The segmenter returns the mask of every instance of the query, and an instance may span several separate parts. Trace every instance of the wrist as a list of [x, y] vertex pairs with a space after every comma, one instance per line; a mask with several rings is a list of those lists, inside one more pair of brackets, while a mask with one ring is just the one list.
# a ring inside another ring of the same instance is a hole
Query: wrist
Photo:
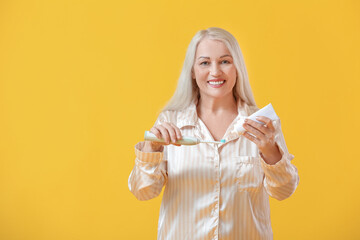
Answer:
[[275, 164], [279, 161], [281, 160], [281, 156], [280, 158], [276, 157], [275, 158], [266, 156], [260, 152], [260, 154], [261, 158], [265, 161], [264, 162], [270, 165], [274, 165]]
[[282, 153], [280, 152], [277, 144], [275, 144], [274, 149], [273, 147], [272, 151], [259, 151], [260, 155], [267, 164], [272, 165], [276, 164], [276, 163], [282, 159]]

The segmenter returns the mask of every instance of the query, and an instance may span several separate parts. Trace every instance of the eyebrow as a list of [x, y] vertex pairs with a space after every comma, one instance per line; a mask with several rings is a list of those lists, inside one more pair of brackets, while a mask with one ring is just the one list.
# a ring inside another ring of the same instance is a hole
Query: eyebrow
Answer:
[[[227, 54], [222, 56], [219, 58], [227, 57], [231, 57], [233, 56]], [[201, 56], [197, 59], [204, 58], [210, 59], [210, 57]]]

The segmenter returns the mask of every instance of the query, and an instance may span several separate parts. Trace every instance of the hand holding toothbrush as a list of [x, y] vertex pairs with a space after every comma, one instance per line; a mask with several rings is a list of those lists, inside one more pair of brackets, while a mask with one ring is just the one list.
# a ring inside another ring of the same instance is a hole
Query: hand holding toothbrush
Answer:
[[[152, 128], [151, 131], [145, 131], [145, 135], [144, 137], [146, 145], [146, 149], [143, 151], [152, 151], [150, 152], [157, 151], [163, 151], [162, 145], [169, 145], [171, 140], [171, 144], [176, 146], [185, 145], [191, 146], [192, 145], [196, 145], [200, 143], [218, 144], [222, 144], [226, 142], [225, 138], [220, 141], [206, 140], [200, 139], [196, 137], [190, 136], [182, 136], [180, 131], [178, 127], [171, 123], [162, 123], [164, 124]], [[155, 131], [157, 135], [154, 134]]]
[[180, 144], [176, 144], [176, 141], [182, 139], [182, 136], [179, 128], [172, 123], [168, 122], [164, 122], [163, 124], [158, 125], [151, 128], [150, 132], [154, 134], [157, 138], [166, 140], [164, 141], [166, 142], [145, 141], [145, 145], [143, 150], [149, 152], [158, 151], [162, 151], [163, 149], [162, 145], [167, 145], [172, 144], [176, 146], [181, 146]]

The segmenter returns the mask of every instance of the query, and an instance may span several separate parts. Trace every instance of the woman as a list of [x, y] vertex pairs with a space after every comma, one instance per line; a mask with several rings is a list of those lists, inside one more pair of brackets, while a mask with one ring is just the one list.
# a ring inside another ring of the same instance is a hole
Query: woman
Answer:
[[[209, 28], [196, 33], [188, 48], [183, 68], [175, 94], [161, 113], [150, 131], [158, 137], [166, 140], [165, 144], [146, 141], [138, 143], [135, 147], [136, 158], [134, 168], [130, 174], [128, 183], [130, 191], [140, 200], [147, 200], [158, 196], [165, 185], [158, 225], [158, 239], [252, 239], [272, 239], [272, 231], [270, 219], [269, 195], [279, 200], [289, 197], [296, 189], [299, 179], [296, 167], [289, 162], [295, 157], [288, 152], [281, 129], [280, 121], [274, 122], [263, 116], [258, 119], [266, 125], [250, 120], [244, 122], [245, 134], [240, 136], [231, 135], [235, 123], [245, 120], [247, 116], [258, 110], [252, 94], [241, 50], [235, 38], [228, 32], [219, 28]], [[193, 146], [181, 146], [174, 143], [183, 136], [194, 136], [204, 140], [214, 140], [227, 139], [227, 142], [222, 144], [204, 143]]]

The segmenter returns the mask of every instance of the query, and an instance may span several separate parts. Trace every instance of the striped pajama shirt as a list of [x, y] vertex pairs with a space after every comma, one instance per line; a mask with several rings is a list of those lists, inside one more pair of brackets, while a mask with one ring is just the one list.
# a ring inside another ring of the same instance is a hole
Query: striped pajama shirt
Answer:
[[[159, 195], [164, 187], [164, 190], [158, 222], [158, 239], [175, 240], [226, 239], [242, 240], [273, 239], [270, 216], [269, 196], [279, 200], [285, 199], [292, 195], [299, 182], [298, 170], [290, 161], [295, 157], [288, 152], [279, 120], [274, 121], [276, 132], [275, 140], [282, 154], [282, 159], [274, 165], [269, 165], [263, 160], [255, 143], [242, 136], [235, 135], [231, 133], [236, 122], [241, 121], [259, 109], [254, 106], [249, 106], [242, 101], [238, 100], [238, 116], [229, 126], [224, 136], [227, 142], [222, 144], [203, 143], [192, 146], [184, 146], [179, 147], [172, 145], [164, 146], [163, 152], [142, 152], [143, 142], [137, 143], [135, 147], [135, 165], [128, 179], [128, 187], [138, 200], [149, 200]], [[183, 136], [193, 136], [205, 140], [214, 140], [206, 126], [197, 115], [196, 108], [197, 102], [193, 102], [189, 107], [181, 111], [165, 111], [160, 114], [155, 125], [165, 122], [171, 122], [179, 128]]]

